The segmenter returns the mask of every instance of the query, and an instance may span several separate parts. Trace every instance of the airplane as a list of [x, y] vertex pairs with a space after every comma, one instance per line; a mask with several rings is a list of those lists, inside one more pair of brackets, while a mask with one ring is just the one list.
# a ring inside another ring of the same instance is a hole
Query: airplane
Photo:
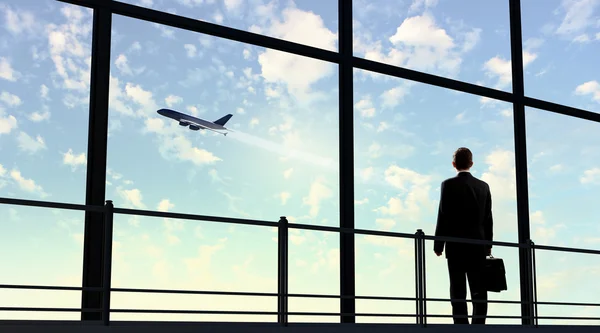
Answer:
[[231, 130], [223, 126], [229, 121], [233, 114], [228, 114], [217, 120], [212, 122], [194, 117], [190, 115], [184, 114], [177, 111], [172, 110], [163, 108], [156, 112], [161, 115], [178, 121], [180, 126], [189, 126], [189, 129], [192, 130], [197, 131], [201, 129], [205, 129], [213, 131], [222, 134], [227, 135], [227, 132], [223, 133], [217, 130]]

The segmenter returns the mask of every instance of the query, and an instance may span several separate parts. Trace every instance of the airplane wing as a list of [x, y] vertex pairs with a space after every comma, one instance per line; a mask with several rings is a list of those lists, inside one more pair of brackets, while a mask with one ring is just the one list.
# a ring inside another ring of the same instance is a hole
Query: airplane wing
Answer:
[[220, 134], [227, 135], [227, 132], [224, 133], [216, 130], [216, 129], [211, 128], [189, 119], [180, 119], [180, 124], [184, 123], [189, 125], [189, 129], [192, 130], [196, 131], [202, 129], [204, 129], [212, 131]]

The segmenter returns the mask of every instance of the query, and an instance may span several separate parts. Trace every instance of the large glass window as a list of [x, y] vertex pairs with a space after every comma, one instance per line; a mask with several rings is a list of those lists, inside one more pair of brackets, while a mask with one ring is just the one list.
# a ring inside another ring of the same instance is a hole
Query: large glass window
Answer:
[[[0, 23], [2, 31], [0, 35], [0, 197], [75, 203], [85, 203], [86, 161], [88, 126], [92, 16], [92, 10], [78, 6], [45, 0], [33, 2], [5, 1], [0, 2]], [[0, 266], [4, 268], [0, 274], [0, 284], [17, 285], [56, 285], [72, 287], [81, 287], [84, 212], [8, 205], [2, 204], [0, 208]], [[56, 307], [78, 308], [81, 304], [81, 291], [48, 291], [17, 289], [0, 289], [0, 307]], [[81, 317], [79, 312], [25, 312], [1, 311], [0, 319], [17, 319], [76, 320]]]
[[[106, 197], [118, 207], [273, 221], [285, 215], [291, 223], [340, 227], [340, 168], [354, 168], [355, 228], [434, 235], [441, 181], [454, 175], [452, 153], [460, 146], [470, 147], [474, 154], [473, 174], [491, 185], [495, 240], [517, 242], [516, 178], [513, 104], [375, 73], [354, 69], [354, 164], [339, 166], [339, 65], [114, 14], [111, 39]], [[0, 197], [76, 203], [85, 203], [93, 10], [56, 1], [0, 1]], [[405, 2], [353, 0], [353, 56], [510, 92], [512, 88], [509, 11], [508, 0], [454, 2], [417, 0]], [[115, 214], [112, 283], [115, 288], [175, 289], [217, 291], [277, 292], [277, 232], [276, 228]], [[595, 205], [600, 178], [598, 123], [526, 107], [526, 134], [531, 237], [536, 244], [593, 248], [600, 242], [596, 222], [600, 212]], [[526, 95], [595, 112], [600, 111], [600, 75], [594, 62], [600, 39], [597, 1], [522, 0], [523, 62]], [[81, 286], [85, 212], [0, 204], [0, 214], [3, 254], [0, 284]], [[122, 0], [127, 3], [337, 52], [338, 48], [338, 1], [194, 0]], [[356, 295], [361, 296], [415, 297], [414, 244], [412, 239], [356, 234]], [[340, 295], [340, 233], [291, 229], [289, 233], [289, 293]], [[538, 300], [543, 301], [595, 302], [590, 295], [597, 277], [596, 256], [537, 250]], [[114, 292], [112, 308], [247, 311], [277, 311], [276, 297]], [[81, 291], [0, 290], [1, 307], [81, 307]], [[112, 314], [113, 320], [240, 321], [277, 321], [276, 315]], [[449, 298], [446, 259], [434, 256], [432, 241], [425, 242], [427, 298]], [[518, 249], [494, 246], [493, 255], [505, 260], [508, 291], [488, 294], [491, 300], [520, 300]], [[356, 313], [415, 314], [415, 301], [356, 300]], [[290, 297], [289, 312], [340, 312], [340, 299]], [[1, 312], [1, 319], [80, 319], [80, 312]], [[595, 316], [597, 310], [567, 306], [538, 306], [541, 316]], [[520, 316], [520, 305], [490, 303], [489, 316]], [[357, 317], [357, 322], [414, 323], [414, 317]], [[449, 302], [427, 301], [428, 315], [452, 314]], [[289, 317], [290, 322], [339, 322], [339, 315]], [[539, 320], [543, 324], [596, 324], [596, 322], [564, 320]], [[209, 130], [192, 123], [205, 121], [223, 124], [227, 129]], [[521, 319], [488, 318], [488, 324], [519, 324]], [[429, 318], [428, 323], [452, 323], [452, 318]], [[180, 113], [171, 119], [161, 109]]]
[[[427, 85], [357, 70], [355, 74], [355, 161], [356, 227], [363, 229], [374, 229], [414, 234], [419, 228], [429, 235], [435, 234], [440, 182], [456, 174], [451, 164], [454, 151], [462, 145], [470, 148], [474, 156], [473, 175], [487, 182], [491, 187], [494, 219], [494, 240], [517, 242], [516, 197], [512, 105], [504, 102], [489, 103], [484, 98]], [[362, 276], [357, 282], [357, 293], [405, 297], [415, 297], [413, 240], [366, 236], [357, 236], [357, 270]], [[446, 261], [434, 255], [432, 242], [427, 241], [426, 246], [428, 298], [449, 298]], [[493, 255], [503, 258], [508, 268], [507, 275], [510, 290], [497, 295], [490, 293], [490, 299], [520, 300], [518, 261], [518, 253], [514, 248], [494, 247]], [[519, 315], [520, 306], [490, 305], [490, 315]], [[428, 302], [428, 309], [434, 314], [451, 314], [451, 305], [446, 302]], [[394, 300], [393, 312], [414, 313], [414, 303]], [[356, 304], [380, 303], [379, 308], [387, 307], [390, 301], [360, 301]], [[413, 318], [389, 318], [380, 320], [412, 322]], [[431, 322], [452, 323], [452, 318], [437, 319], [433, 317]], [[505, 319], [498, 319], [498, 323], [511, 323]], [[398, 291], [390, 295], [390, 290]]]
[[[110, 101], [110, 135], [108, 147], [108, 166], [112, 175], [107, 186], [107, 197], [115, 198], [115, 205], [142, 208], [156, 207], [164, 198], [170, 201], [175, 211], [200, 214], [276, 221], [284, 214], [301, 223], [339, 226], [338, 199], [338, 124], [337, 67], [330, 63], [177, 30], [172, 40], [156, 34], [140, 34], [139, 31], [152, 31], [151, 23], [114, 16]], [[230, 129], [227, 133], [201, 129], [196, 131], [158, 113], [163, 107], [212, 122], [232, 113], [225, 126]], [[198, 47], [198, 52], [190, 52], [187, 43], [198, 45], [198, 38], [210, 38], [211, 46]], [[244, 49], [251, 49], [254, 56], [248, 59], [244, 57]]]
[[529, 203], [531, 215], [531, 237], [537, 244], [576, 247], [593, 248], [597, 245], [599, 227], [596, 222], [600, 216], [600, 207], [595, 204], [600, 183], [600, 149], [597, 143], [600, 138], [600, 124], [580, 119], [531, 108], [526, 109], [529, 176]]
[[[111, 66], [110, 109], [107, 184], [107, 197], [114, 198], [116, 206], [134, 208], [275, 221], [287, 215], [289, 222], [335, 226], [339, 226], [337, 66], [328, 63], [176, 29], [173, 39], [141, 31], [152, 31], [152, 24], [115, 15]], [[148, 288], [171, 288], [205, 290], [239, 290], [277, 292], [277, 234], [268, 228], [235, 226], [119, 216], [117, 241], [127, 263], [114, 269], [114, 279], [133, 288], [137, 278], [145, 277]], [[300, 292], [337, 294], [339, 288], [339, 262], [337, 234], [290, 230], [290, 293]], [[157, 113], [163, 107], [209, 121], [233, 114], [225, 126], [230, 129], [226, 135], [205, 129], [193, 130]], [[214, 303], [214, 310], [234, 310], [245, 304], [248, 311], [276, 311], [276, 298], [222, 297], [222, 303]], [[339, 312], [339, 301], [300, 299], [290, 299], [290, 312], [315, 312], [314, 304], [325, 307], [323, 312]], [[185, 308], [176, 296], [122, 295], [114, 300], [124, 305], [129, 297], [146, 300], [158, 307], [173, 306]], [[275, 316], [187, 316], [201, 319], [274, 321]], [[191, 307], [201, 309], [211, 296], [189, 296]], [[339, 318], [328, 316], [309, 319], [331, 321]], [[211, 40], [209, 46], [198, 43], [199, 39]], [[252, 50], [253, 57], [246, 58], [244, 50]], [[324, 283], [313, 289], [315, 278]], [[290, 317], [292, 321], [307, 321], [302, 317]], [[198, 45], [195, 51], [187, 45]], [[151, 247], [152, 251], [139, 251]]]
[[483, 1], [471, 0], [458, 3], [450, 1], [404, 1], [398, 2], [383, 0], [353, 0], [353, 13], [354, 55], [365, 59], [469, 82], [511, 92], [510, 39], [508, 1], [504, 0]]
[[[122, 2], [166, 12], [211, 23], [251, 32], [332, 51], [337, 51], [338, 46], [337, 17], [338, 11], [337, 0], [318, 1], [312, 0], [287, 1], [247, 0], [227, 0], [221, 1], [205, 0], [122, 0]], [[166, 38], [176, 38], [176, 29], [169, 27], [155, 24], [147, 30], [153, 31]], [[205, 46], [214, 42], [209, 38], [200, 37], [200, 43]], [[244, 49], [244, 56], [251, 57], [252, 49]], [[190, 50], [194, 49], [191, 43]]]
[[575, 0], [571, 1], [551, 0], [524, 0], [520, 3], [522, 7], [522, 23], [524, 55], [529, 54], [524, 58], [525, 72], [525, 93], [529, 96], [600, 113], [600, 72], [597, 65], [598, 54], [600, 53], [600, 27], [598, 23], [598, 17], [600, 13], [600, 5], [598, 1]]

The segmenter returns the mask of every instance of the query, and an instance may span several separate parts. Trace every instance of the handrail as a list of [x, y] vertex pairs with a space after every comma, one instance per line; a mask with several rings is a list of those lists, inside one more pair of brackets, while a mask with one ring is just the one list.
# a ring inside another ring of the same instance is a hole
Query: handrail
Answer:
[[104, 212], [104, 207], [102, 206], [88, 205], [67, 203], [63, 203], [47, 201], [30, 200], [9, 198], [0, 197], [0, 204], [16, 205], [25, 206], [44, 208], [51, 208], [72, 210], [89, 211], [100, 212]]
[[[114, 207], [114, 213], [118, 214], [148, 216], [156, 217], [226, 223], [274, 227], [278, 227], [278, 222], [235, 218], [202, 215], [168, 212], [121, 208]], [[289, 223], [287, 228], [296, 229], [345, 233], [351, 233], [359, 235], [370, 235], [377, 236], [414, 239], [414, 234], [406, 233], [361, 229], [351, 229], [335, 227], [293, 223]], [[100, 212], [104, 212], [104, 206], [62, 203], [55, 202], [6, 198], [0, 197], [0, 204], [18, 205], [35, 207], [65, 209], [76, 210]], [[469, 244], [487, 245], [520, 248], [529, 248], [529, 244], [516, 243], [512, 242], [479, 240], [465, 238], [447, 237], [428, 235], [423, 235], [424, 240], [439, 240], [447, 242], [457, 242]], [[600, 250], [544, 245], [535, 244], [535, 249], [540, 250], [592, 254], [600, 255]]]

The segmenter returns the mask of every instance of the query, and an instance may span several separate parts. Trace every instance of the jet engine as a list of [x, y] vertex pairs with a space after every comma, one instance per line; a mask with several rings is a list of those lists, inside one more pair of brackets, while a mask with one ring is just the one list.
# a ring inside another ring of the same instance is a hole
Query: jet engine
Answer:
[[190, 130], [197, 131], [201, 128], [200, 127], [195, 125], [190, 125], [189, 128]]
[[186, 126], [190, 123], [184, 121], [180, 121], [179, 124], [181, 126]]

